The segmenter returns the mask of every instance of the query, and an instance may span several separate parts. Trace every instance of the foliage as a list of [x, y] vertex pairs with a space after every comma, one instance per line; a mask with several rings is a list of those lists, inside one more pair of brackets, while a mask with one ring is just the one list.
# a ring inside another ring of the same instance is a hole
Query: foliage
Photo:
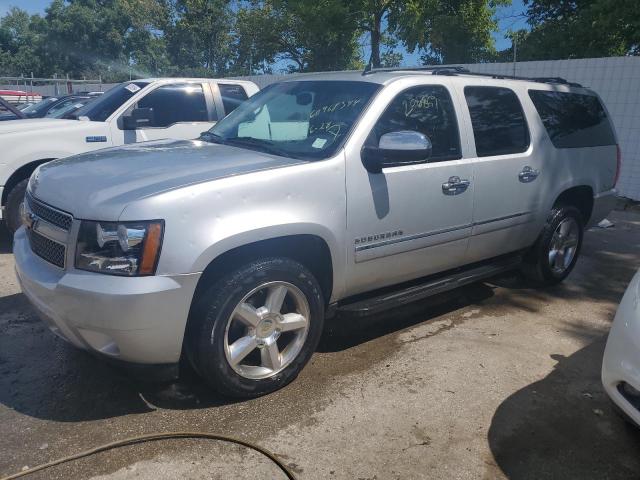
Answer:
[[[282, 71], [318, 71], [362, 68], [366, 62], [376, 66], [399, 66], [403, 60], [399, 45], [411, 53], [420, 52], [423, 63], [462, 63], [512, 59], [512, 50], [496, 52], [492, 33], [497, 30], [496, 8], [510, 4], [510, 0], [52, 0], [43, 15], [31, 15], [15, 7], [0, 19], [0, 73], [5, 75], [93, 77], [101, 76], [106, 81], [119, 81], [130, 77], [182, 75], [207, 76], [241, 75]], [[519, 59], [571, 58], [610, 55], [640, 54], [640, 0], [526, 0], [529, 28], [508, 35], [517, 37]], [[361, 44], [371, 45], [366, 58]]]
[[407, 0], [390, 19], [390, 24], [396, 31], [398, 36], [406, 45], [409, 51], [421, 50], [423, 63], [427, 64], [483, 62], [492, 59], [496, 54], [492, 33], [497, 30], [497, 22], [495, 18], [496, 7], [510, 4], [510, 0]]
[[531, 29], [518, 45], [518, 58], [525, 60], [601, 57], [605, 56], [640, 55], [640, 0], [527, 0], [528, 7], [527, 16]]

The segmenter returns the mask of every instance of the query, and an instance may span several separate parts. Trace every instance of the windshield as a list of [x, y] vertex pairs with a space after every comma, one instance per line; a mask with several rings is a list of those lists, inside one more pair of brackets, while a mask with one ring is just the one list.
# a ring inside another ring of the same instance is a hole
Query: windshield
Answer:
[[250, 98], [201, 137], [205, 141], [227, 144], [293, 158], [310, 159], [324, 159], [334, 154], [342, 145], [362, 111], [380, 86], [379, 84], [359, 81], [294, 81], [274, 84]]
[[30, 104], [20, 109], [22, 112], [29, 116], [33, 116], [44, 115], [48, 108], [54, 103], [58, 101], [58, 97], [50, 97], [34, 104]]
[[89, 103], [75, 112], [73, 118], [78, 118], [82, 116], [87, 117], [92, 121], [104, 121], [120, 107], [125, 102], [141, 89], [149, 84], [146, 82], [135, 81], [133, 82], [127, 82], [116, 86], [96, 98], [95, 101]]
[[71, 98], [54, 106], [44, 115], [48, 118], [63, 118], [77, 110], [89, 102], [90, 98], [82, 98], [74, 97], [76, 98]]

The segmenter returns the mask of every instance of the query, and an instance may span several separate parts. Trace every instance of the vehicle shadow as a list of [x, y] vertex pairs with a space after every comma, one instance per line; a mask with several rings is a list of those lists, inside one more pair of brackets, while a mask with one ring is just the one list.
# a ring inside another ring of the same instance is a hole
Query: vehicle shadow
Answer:
[[325, 320], [324, 332], [317, 350], [321, 352], [339, 352], [356, 346], [374, 339], [389, 335], [414, 326], [428, 322], [440, 316], [468, 306], [478, 305], [490, 298], [494, 295], [494, 288], [484, 282], [466, 286], [397, 308], [377, 314], [364, 317], [342, 314], [338, 314], [334, 317]]
[[[128, 373], [70, 345], [52, 334], [34, 312], [23, 293], [0, 297], [0, 402], [14, 410], [32, 417], [63, 422], [88, 421], [116, 417], [134, 413], [150, 412], [158, 408], [177, 410], [201, 409], [228, 405], [237, 402], [221, 396], [210, 389], [183, 360], [181, 367], [181, 376], [177, 382], [164, 384], [143, 382]], [[427, 322], [441, 314], [481, 301], [492, 296], [493, 289], [483, 283], [467, 287], [398, 309], [390, 313], [358, 320], [337, 317], [327, 322], [318, 352], [338, 352], [421, 323]]]
[[[579, 479], [587, 480], [640, 478], [640, 431], [627, 425], [615, 414], [601, 385], [600, 370], [606, 337], [599, 335], [592, 343], [570, 356], [555, 355], [551, 356], [557, 363], [552, 373], [543, 379], [525, 387], [503, 401], [494, 414], [488, 434], [488, 441], [496, 466], [511, 480]], [[494, 478], [496, 472], [487, 474], [487, 478]]]

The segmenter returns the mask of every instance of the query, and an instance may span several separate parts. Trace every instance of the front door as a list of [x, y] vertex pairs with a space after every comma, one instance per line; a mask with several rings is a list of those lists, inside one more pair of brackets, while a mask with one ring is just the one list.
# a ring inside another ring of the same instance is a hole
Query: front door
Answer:
[[123, 114], [127, 116], [133, 108], [148, 108], [153, 110], [153, 118], [148, 127], [131, 130], [120, 130], [121, 126], [115, 126], [114, 143], [126, 144], [163, 139], [193, 139], [198, 137], [200, 133], [212, 127], [217, 119], [216, 111], [208, 84], [191, 82], [189, 83], [167, 84], [159, 86], [140, 99]]
[[471, 229], [474, 190], [472, 162], [463, 158], [457, 119], [459, 109], [449, 90], [443, 85], [426, 84], [399, 91], [390, 101], [374, 125], [365, 141], [366, 145], [377, 146], [381, 136], [387, 133], [402, 131], [417, 131], [427, 136], [432, 144], [432, 154], [426, 161], [417, 164], [390, 166], [377, 173], [368, 173], [352, 148], [347, 153], [347, 203], [348, 261], [347, 296], [372, 289], [401, 282], [462, 265], [465, 261], [465, 254]]

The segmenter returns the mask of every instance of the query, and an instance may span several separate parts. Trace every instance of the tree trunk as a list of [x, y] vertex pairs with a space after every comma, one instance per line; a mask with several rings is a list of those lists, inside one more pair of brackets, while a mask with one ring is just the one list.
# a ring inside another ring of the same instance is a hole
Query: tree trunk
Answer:
[[374, 68], [379, 68], [381, 65], [380, 51], [381, 31], [381, 25], [383, 13], [382, 11], [374, 13], [373, 20], [371, 31], [371, 55], [369, 63]]

